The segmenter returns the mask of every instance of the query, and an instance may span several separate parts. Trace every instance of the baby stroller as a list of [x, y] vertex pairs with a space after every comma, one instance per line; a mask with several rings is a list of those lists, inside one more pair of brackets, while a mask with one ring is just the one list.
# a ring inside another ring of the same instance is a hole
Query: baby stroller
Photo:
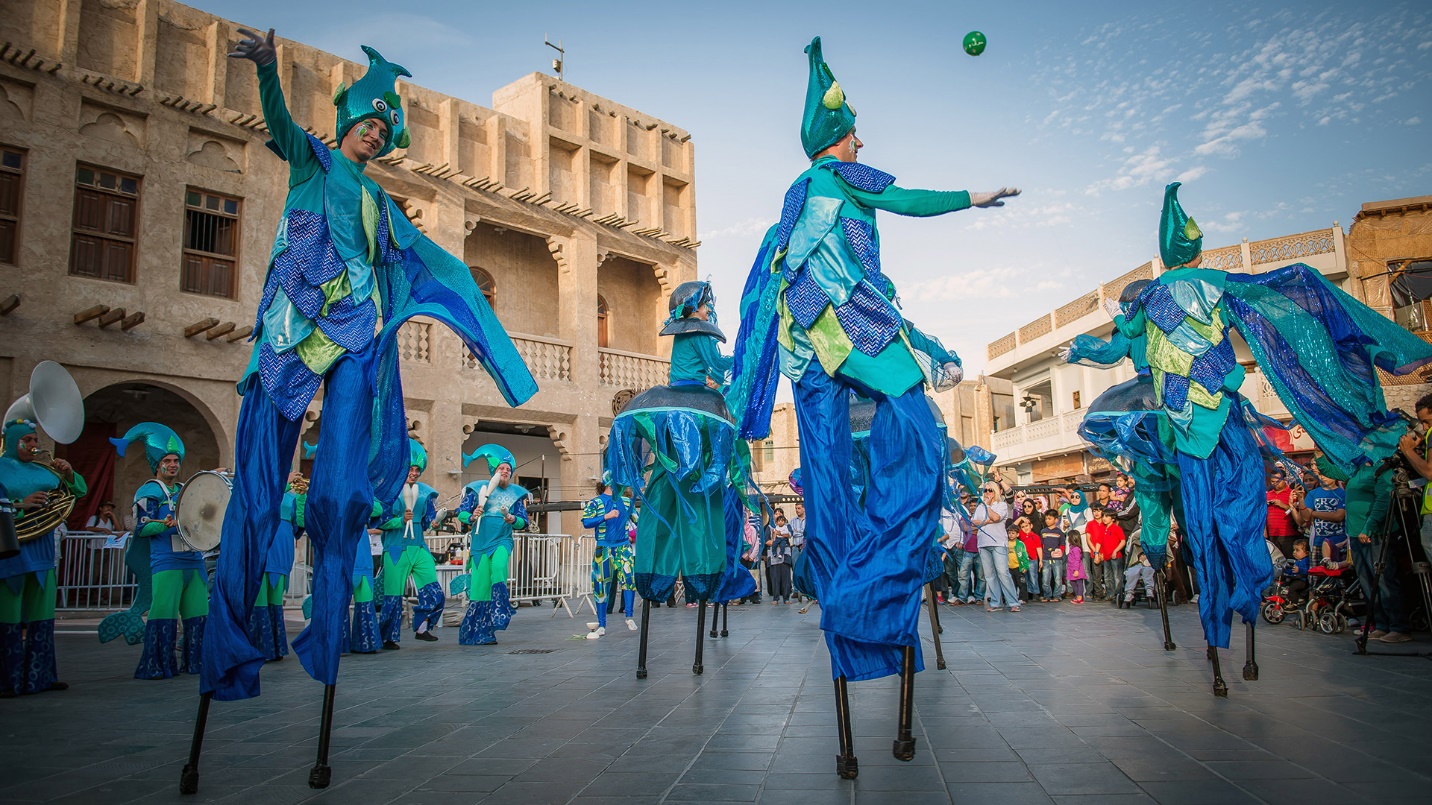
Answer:
[[1358, 588], [1350, 568], [1329, 568], [1315, 565], [1309, 570], [1310, 582], [1307, 600], [1298, 612], [1299, 617], [1295, 624], [1300, 629], [1316, 629], [1326, 634], [1337, 634], [1346, 630], [1349, 617], [1353, 614], [1351, 597], [1353, 588]]

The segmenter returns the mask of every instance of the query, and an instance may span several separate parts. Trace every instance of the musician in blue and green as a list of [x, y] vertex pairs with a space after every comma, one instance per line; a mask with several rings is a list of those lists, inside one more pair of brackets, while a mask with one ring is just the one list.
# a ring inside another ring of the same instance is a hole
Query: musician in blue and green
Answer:
[[516, 462], [511, 453], [499, 445], [487, 444], [464, 457], [464, 466], [479, 458], [485, 459], [492, 477], [486, 482], [472, 482], [465, 487], [458, 515], [460, 521], [471, 528], [471, 542], [467, 567], [467, 587], [470, 604], [460, 627], [459, 642], [463, 645], [488, 645], [497, 643], [495, 631], [505, 629], [515, 611], [506, 582], [509, 576], [509, 563], [514, 544], [513, 531], [527, 528], [528, 523], [525, 502], [529, 492], [511, 481]]
[[420, 443], [410, 438], [409, 475], [398, 497], [382, 506], [378, 527], [383, 533], [383, 600], [379, 623], [384, 649], [395, 650], [399, 648], [403, 597], [407, 580], [412, 577], [418, 600], [411, 613], [415, 639], [431, 642], [438, 641], [430, 630], [438, 623], [445, 606], [445, 597], [436, 575], [436, 565], [423, 534], [436, 518], [434, 502], [438, 494], [435, 489], [417, 481], [427, 465], [427, 453]]
[[308, 481], [300, 472], [292, 472], [288, 480], [288, 488], [280, 504], [280, 522], [268, 549], [256, 599], [250, 615], [249, 633], [252, 644], [263, 653], [268, 661], [281, 660], [289, 651], [284, 611], [284, 598], [295, 559], [296, 541], [304, 535]]
[[[66, 689], [68, 684], [58, 681], [54, 645], [54, 614], [56, 602], [55, 541], [52, 532], [20, 543], [20, 554], [0, 561], [0, 698]], [[64, 488], [79, 498], [88, 491], [85, 481], [64, 459], [55, 459], [47, 466], [36, 459], [39, 448], [35, 424], [25, 419], [6, 422], [3, 431], [3, 452], [0, 456], [0, 497], [9, 499], [14, 507], [17, 528], [48, 503], [50, 493]]]
[[[184, 443], [173, 430], [159, 423], [143, 422], [134, 426], [120, 439], [111, 439], [122, 457], [130, 444], [143, 442], [147, 462], [154, 476], [137, 490], [134, 497], [135, 528], [132, 538], [150, 540], [150, 566], [152, 577], [152, 601], [145, 629], [144, 647], [135, 674], [136, 679], [168, 679], [182, 672], [198, 674], [201, 666], [203, 633], [209, 609], [207, 575], [202, 552], [192, 549], [181, 540], [176, 520], [176, 506], [182, 487], [177, 480], [185, 454]], [[176, 662], [180, 618], [183, 622], [182, 657]]]

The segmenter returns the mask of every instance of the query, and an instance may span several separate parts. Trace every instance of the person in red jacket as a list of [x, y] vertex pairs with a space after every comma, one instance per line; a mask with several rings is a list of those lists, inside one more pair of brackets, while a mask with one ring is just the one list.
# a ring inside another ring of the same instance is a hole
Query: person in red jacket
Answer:
[[1102, 531], [1096, 551], [1095, 563], [1102, 567], [1105, 595], [1116, 604], [1123, 593], [1126, 537], [1121, 527], [1117, 524], [1115, 512], [1105, 509], [1099, 515]]

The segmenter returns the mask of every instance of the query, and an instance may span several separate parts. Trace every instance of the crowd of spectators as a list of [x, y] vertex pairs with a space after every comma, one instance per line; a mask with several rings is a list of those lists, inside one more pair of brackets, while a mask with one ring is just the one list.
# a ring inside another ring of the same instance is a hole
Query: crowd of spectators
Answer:
[[[938, 601], [952, 606], [983, 605], [987, 611], [1019, 611], [1028, 604], [1107, 602], [1127, 606], [1154, 593], [1155, 575], [1140, 543], [1140, 514], [1133, 495], [1134, 479], [1120, 474], [1109, 483], [1085, 486], [1045, 487], [1033, 491], [1014, 489], [997, 481], [987, 482], [978, 495], [961, 494], [962, 512], [944, 512], [941, 527], [946, 573], [936, 582]], [[1197, 588], [1176, 527], [1170, 537], [1171, 563], [1165, 576], [1170, 604], [1197, 601]]]

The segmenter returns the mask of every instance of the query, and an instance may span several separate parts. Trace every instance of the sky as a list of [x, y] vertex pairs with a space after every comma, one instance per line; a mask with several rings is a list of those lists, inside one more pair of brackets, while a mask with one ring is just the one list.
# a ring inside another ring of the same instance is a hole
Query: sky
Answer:
[[[948, 190], [1023, 189], [1004, 208], [967, 210], [928, 220], [881, 214], [882, 266], [899, 290], [905, 316], [961, 354], [970, 377], [985, 368], [986, 344], [1155, 257], [1163, 184], [1180, 179], [1183, 207], [1201, 224], [1207, 249], [1350, 223], [1363, 202], [1432, 194], [1432, 8], [1421, 2], [1022, 2], [686, 2], [505, 2], [434, 0], [402, 8], [369, 0], [188, 0], [201, 9], [354, 59], [366, 43], [411, 71], [417, 84], [490, 107], [492, 91], [534, 71], [552, 72], [544, 37], [566, 46], [566, 79], [574, 85], [684, 128], [695, 142], [699, 272], [713, 281], [722, 327], [735, 336], [737, 300], [764, 230], [778, 218], [783, 192], [807, 165], [798, 136], [808, 66], [802, 49], [821, 34], [826, 59], [856, 111], [862, 161], [894, 175], [901, 186]], [[983, 56], [965, 55], [960, 40], [973, 29], [989, 38]]]

